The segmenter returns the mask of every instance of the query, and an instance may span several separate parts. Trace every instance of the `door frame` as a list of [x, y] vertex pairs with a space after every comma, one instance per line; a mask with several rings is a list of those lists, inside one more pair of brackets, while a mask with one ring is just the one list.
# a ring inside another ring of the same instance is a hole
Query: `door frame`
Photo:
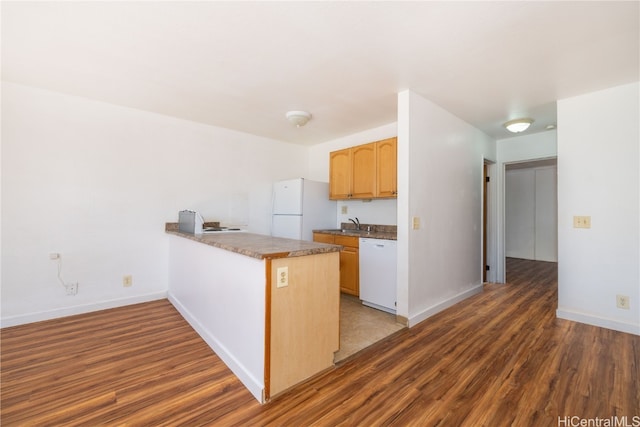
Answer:
[[482, 226], [481, 235], [481, 278], [482, 282], [496, 282], [496, 254], [497, 248], [496, 244], [497, 240], [496, 231], [496, 189], [497, 181], [495, 178], [497, 167], [497, 163], [484, 157], [482, 166], [481, 213], [481, 222]]

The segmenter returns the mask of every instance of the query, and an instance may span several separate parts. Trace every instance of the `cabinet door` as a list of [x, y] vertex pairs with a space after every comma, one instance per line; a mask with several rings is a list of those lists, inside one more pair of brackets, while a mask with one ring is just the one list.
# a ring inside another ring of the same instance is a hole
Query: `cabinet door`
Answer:
[[340, 253], [340, 288], [342, 292], [353, 295], [359, 296], [359, 260], [358, 249], [349, 247], [345, 247]]
[[390, 138], [376, 143], [377, 155], [376, 153], [377, 165], [377, 176], [376, 197], [386, 197], [390, 198], [397, 197], [397, 138]]
[[330, 189], [330, 193], [329, 198], [333, 200], [340, 199], [348, 199], [351, 195], [351, 149], [342, 149], [344, 150], [335, 151], [330, 153], [330, 169], [329, 173]]
[[376, 147], [375, 143], [369, 143], [352, 148], [352, 198], [371, 198], [375, 197], [376, 177]]

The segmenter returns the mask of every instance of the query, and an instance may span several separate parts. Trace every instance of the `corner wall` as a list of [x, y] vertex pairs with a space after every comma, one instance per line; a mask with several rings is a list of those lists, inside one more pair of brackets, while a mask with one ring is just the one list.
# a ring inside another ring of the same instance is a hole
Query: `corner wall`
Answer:
[[[398, 315], [406, 316], [411, 326], [452, 305], [482, 290], [482, 213], [483, 167], [485, 158], [495, 162], [495, 140], [433, 103], [410, 91], [404, 91], [398, 95], [398, 165], [398, 183], [399, 190], [398, 203]], [[416, 216], [420, 222], [420, 229], [412, 229], [412, 220]]]
[[[640, 335], [640, 123], [640, 83], [635, 83], [558, 101], [558, 230], [559, 268], [557, 317]], [[573, 228], [573, 215], [591, 216], [591, 229]], [[629, 296], [630, 310], [616, 308], [616, 295]]]

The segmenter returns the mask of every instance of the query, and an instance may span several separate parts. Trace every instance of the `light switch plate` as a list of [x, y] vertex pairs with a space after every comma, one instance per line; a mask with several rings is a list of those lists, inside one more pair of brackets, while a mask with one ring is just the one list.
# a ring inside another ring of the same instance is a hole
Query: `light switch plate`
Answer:
[[412, 220], [412, 227], [415, 231], [416, 230], [420, 229], [420, 217], [413, 217]]

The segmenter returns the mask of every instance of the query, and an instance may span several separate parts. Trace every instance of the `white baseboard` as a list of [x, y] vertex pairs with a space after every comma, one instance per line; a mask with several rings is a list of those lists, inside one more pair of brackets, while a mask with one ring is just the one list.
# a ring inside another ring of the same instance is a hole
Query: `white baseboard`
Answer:
[[483, 285], [479, 284], [468, 290], [458, 294], [452, 297], [430, 307], [429, 307], [414, 315], [409, 317], [407, 326], [412, 327], [430, 317], [452, 306], [461, 301], [481, 292], [483, 289]]
[[558, 308], [555, 315], [559, 318], [604, 328], [637, 335], [640, 335], [640, 324], [634, 323], [621, 322], [621, 321], [576, 311]]
[[2, 328], [37, 322], [92, 312], [96, 311], [152, 301], [167, 298], [167, 292], [163, 291], [154, 293], [104, 301], [44, 311], [24, 314], [0, 318], [0, 327]]
[[207, 344], [220, 358], [238, 378], [250, 392], [260, 403], [264, 403], [264, 383], [255, 378], [228, 350], [208, 329], [204, 327], [174, 295], [169, 292], [168, 297], [169, 300], [182, 316]]

